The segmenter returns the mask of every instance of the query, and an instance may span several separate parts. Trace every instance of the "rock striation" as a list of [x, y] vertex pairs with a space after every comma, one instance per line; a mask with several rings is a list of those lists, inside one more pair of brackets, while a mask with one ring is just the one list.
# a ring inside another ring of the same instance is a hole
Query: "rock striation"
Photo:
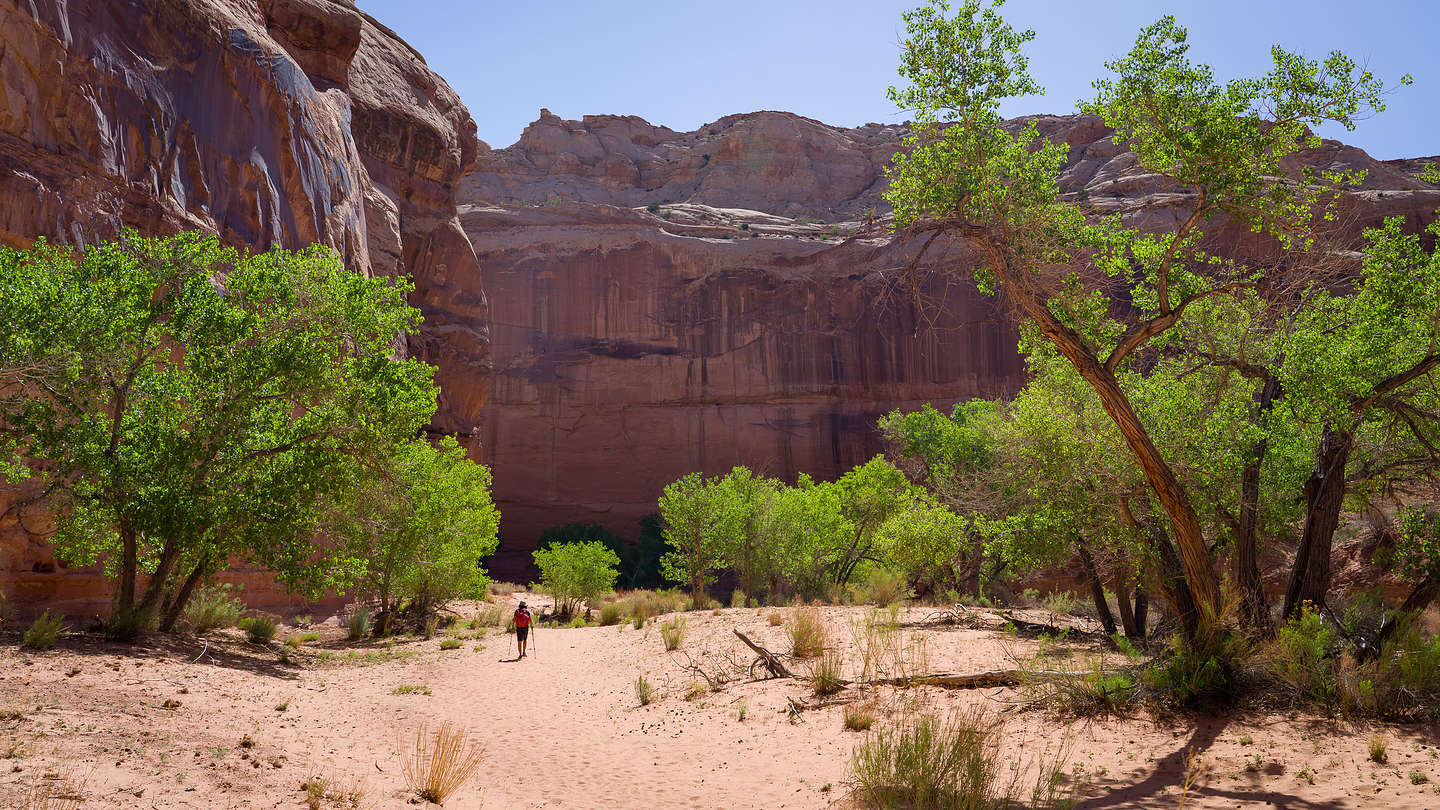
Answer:
[[[488, 312], [476, 258], [457, 217], [453, 189], [487, 147], [476, 138], [474, 122], [452, 89], [397, 35], [346, 0], [0, 0], [0, 241], [18, 247], [42, 237], [81, 246], [108, 238], [127, 226], [154, 233], [203, 228], [228, 242], [257, 249], [326, 243], [359, 273], [414, 275], [426, 327], [409, 349], [437, 365], [443, 393], [438, 429], [467, 431], [485, 402], [489, 373], [487, 344]], [[103, 609], [108, 591], [96, 572], [65, 570], [41, 540], [19, 528], [13, 513], [0, 520], [0, 589], [14, 602], [79, 613]], [[254, 598], [280, 600], [270, 576], [242, 573]]]
[[[492, 567], [501, 575], [524, 576], [529, 547], [546, 527], [572, 522], [597, 522], [631, 537], [666, 483], [690, 471], [720, 472], [738, 463], [790, 480], [800, 472], [831, 478], [881, 450], [873, 420], [885, 411], [1013, 392], [1023, 376], [1013, 322], [966, 280], [928, 271], [969, 267], [969, 256], [936, 251], [921, 264], [926, 285], [913, 297], [895, 284], [919, 246], [885, 233], [884, 167], [899, 146], [904, 127], [872, 124], [846, 130], [782, 111], [731, 115], [691, 132], [677, 132], [628, 115], [564, 120], [544, 110], [512, 147], [484, 153], [459, 187], [462, 221], [477, 252], [492, 305], [493, 396], [478, 417], [503, 516], [501, 553]], [[1086, 116], [1035, 116], [1043, 135], [1070, 145], [1062, 190], [1096, 214], [1118, 214], [1138, 228], [1166, 222], [1187, 199], [1139, 169], [1099, 119]], [[1419, 162], [1376, 162], [1359, 149], [1328, 140], [1294, 159], [1290, 168], [1366, 169], [1366, 182], [1343, 201], [1338, 238], [1355, 243], [1362, 228], [1399, 214], [1415, 229], [1434, 218], [1440, 189], [1418, 180]], [[1234, 223], [1217, 220], [1208, 225], [1209, 249], [1264, 262], [1276, 247]]]

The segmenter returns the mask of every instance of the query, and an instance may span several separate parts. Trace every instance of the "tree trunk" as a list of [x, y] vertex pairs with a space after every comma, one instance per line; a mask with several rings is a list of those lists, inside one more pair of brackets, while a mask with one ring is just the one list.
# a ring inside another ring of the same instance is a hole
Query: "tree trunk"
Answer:
[[1338, 526], [1346, 491], [1345, 470], [1354, 442], [1353, 433], [1334, 429], [1327, 425], [1317, 451], [1315, 468], [1305, 486], [1307, 510], [1302, 536], [1287, 590], [1284, 605], [1284, 616], [1290, 618], [1307, 601], [1317, 607], [1324, 606], [1330, 582], [1333, 536]]
[[1113, 578], [1115, 592], [1122, 630], [1127, 638], [1134, 639], [1138, 637], [1136, 630], [1135, 619], [1130, 600], [1129, 586], [1123, 574], [1117, 570]]
[[1105, 410], [1120, 431], [1167, 517], [1175, 536], [1182, 572], [1180, 584], [1188, 589], [1191, 604], [1207, 606], [1213, 614], [1219, 610], [1219, 587], [1198, 519], [1188, 495], [1155, 445], [1112, 372], [1102, 365], [1075, 331], [1061, 322], [1039, 301], [1022, 294], [1015, 299], [1062, 355], [1069, 359], [1082, 377], [1097, 393]]
[[[1186, 638], [1193, 640], [1199, 627], [1199, 608], [1185, 582], [1184, 571], [1175, 549], [1162, 530], [1148, 528], [1140, 523], [1129, 507], [1129, 499], [1121, 497], [1120, 506], [1123, 519], [1146, 538], [1159, 557], [1160, 567], [1158, 578], [1161, 590], [1179, 618]], [[1137, 624], [1143, 628], [1145, 624], [1145, 614], [1148, 608], [1148, 600], [1144, 608], [1137, 605]]]
[[1076, 540], [1079, 554], [1086, 577], [1089, 584], [1098, 615], [1107, 636], [1113, 636], [1116, 632], [1115, 620], [1109, 608], [1102, 583], [1087, 544], [1083, 538], [1077, 536]]
[[1134, 614], [1138, 639], [1145, 639], [1148, 631], [1148, 596], [1143, 589], [1137, 588], [1134, 597]]
[[[1268, 447], [1268, 439], [1262, 437], [1253, 448], [1242, 472], [1238, 526], [1236, 530], [1235, 575], [1241, 594], [1240, 612], [1242, 623], [1247, 629], [1267, 637], [1272, 631], [1267, 603], [1259, 570], [1257, 536], [1261, 470]], [[1257, 425], [1271, 409], [1279, 390], [1278, 382], [1272, 379], [1266, 381], [1257, 395], [1256, 416]]]
[[203, 556], [184, 582], [166, 611], [159, 629], [163, 632], [171, 632], [180, 616], [199, 581], [204, 577], [208, 564], [208, 557]]
[[122, 543], [122, 558], [120, 578], [120, 587], [115, 615], [127, 617], [132, 614], [134, 609], [136, 582], [138, 571], [138, 541], [137, 534], [132, 527], [122, 522], [120, 526], [120, 535]]
[[143, 615], [154, 611], [159, 604], [169, 578], [179, 557], [178, 543], [167, 541], [162, 549], [160, 558], [155, 572], [151, 575], [144, 595], [138, 608], [138, 612]]

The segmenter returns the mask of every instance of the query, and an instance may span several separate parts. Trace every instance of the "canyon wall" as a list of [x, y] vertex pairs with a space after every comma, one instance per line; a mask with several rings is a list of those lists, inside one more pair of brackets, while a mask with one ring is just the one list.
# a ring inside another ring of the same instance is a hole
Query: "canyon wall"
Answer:
[[[476, 259], [457, 217], [453, 188], [485, 148], [457, 95], [392, 31], [343, 0], [0, 0], [0, 242], [23, 247], [39, 236], [83, 247], [130, 227], [158, 235], [191, 228], [217, 233], [225, 242], [256, 249], [326, 243], [359, 273], [414, 275], [417, 287], [413, 300], [427, 320], [409, 350], [437, 365], [443, 398], [435, 427], [445, 431], [469, 431], [488, 394], [487, 307]], [[103, 611], [109, 591], [96, 570], [65, 570], [36, 532], [45, 529], [43, 514], [30, 514], [22, 527], [10, 492], [0, 494], [0, 590], [18, 605], [41, 605], [74, 614]], [[279, 605], [289, 601], [263, 571], [238, 571], [252, 600]]]
[[[872, 124], [846, 130], [780, 111], [732, 115], [692, 132], [677, 132], [633, 117], [593, 116], [567, 121], [544, 110], [513, 147], [484, 153], [460, 186], [461, 218], [477, 252], [492, 305], [493, 396], [478, 418], [502, 513], [502, 548], [491, 568], [500, 576], [525, 576], [529, 550], [544, 528], [571, 522], [596, 522], [632, 538], [665, 484], [690, 471], [721, 472], [738, 463], [791, 481], [798, 472], [830, 479], [881, 450], [874, 419], [888, 410], [1013, 392], [1023, 380], [1014, 324], [966, 278], [970, 257], [934, 248], [918, 266], [924, 282], [914, 295], [896, 283], [920, 247], [886, 232], [883, 168], [900, 143], [903, 127]], [[1034, 119], [1042, 132], [1071, 146], [1061, 189], [1096, 215], [1119, 213], [1133, 227], [1160, 226], [1189, 200], [1137, 168], [1133, 155], [1110, 142], [1110, 131], [1093, 116], [1045, 116]], [[1343, 200], [1336, 238], [1355, 244], [1362, 228], [1398, 213], [1417, 229], [1440, 207], [1440, 189], [1417, 180], [1420, 162], [1379, 163], [1359, 150], [1330, 140], [1292, 160], [1290, 168], [1366, 169], [1366, 183]], [[1263, 263], [1277, 254], [1274, 244], [1219, 218], [1208, 226], [1209, 249]]]

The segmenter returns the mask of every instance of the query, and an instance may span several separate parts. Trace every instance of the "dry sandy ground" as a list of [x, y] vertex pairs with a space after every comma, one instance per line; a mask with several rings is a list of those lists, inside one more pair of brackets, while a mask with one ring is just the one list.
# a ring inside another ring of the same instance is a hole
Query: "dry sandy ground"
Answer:
[[[12, 807], [27, 788], [69, 780], [83, 783], [84, 808], [304, 808], [300, 784], [311, 774], [364, 789], [363, 808], [411, 807], [397, 754], [419, 726], [452, 720], [486, 743], [487, 755], [478, 778], [446, 802], [452, 808], [845, 808], [846, 765], [860, 734], [843, 730], [841, 706], [818, 708], [791, 718], [786, 699], [814, 699], [801, 681], [737, 681], [688, 701], [688, 660], [708, 661], [710, 669], [751, 658], [731, 632], [736, 627], [773, 650], [785, 650], [784, 629], [767, 624], [768, 609], [690, 613], [682, 654], [665, 652], [657, 625], [537, 630], [533, 656], [514, 661], [512, 637], [495, 631], [443, 652], [440, 638], [383, 645], [347, 645], [334, 624], [291, 665], [231, 634], [213, 640], [163, 639], [139, 648], [123, 648], [76, 635], [45, 654], [0, 647], [0, 807]], [[1034, 711], [1009, 711], [1003, 746], [1024, 761], [1069, 737], [1069, 761], [1091, 780], [1084, 808], [1267, 807], [1296, 808], [1440, 807], [1435, 729], [1375, 726], [1281, 716], [1073, 721]], [[989, 630], [943, 628], [921, 630], [931, 671], [971, 671], [1006, 666], [1007, 654], [1033, 652], [1035, 643]], [[917, 700], [941, 709], [980, 703], [1004, 711], [1017, 696], [1011, 689], [960, 691], [913, 689], [880, 696], [891, 712]], [[859, 608], [825, 608], [832, 639], [847, 641]], [[1388, 766], [1368, 761], [1367, 740], [1377, 728], [1391, 738]], [[642, 674], [657, 685], [658, 700], [642, 708], [635, 699], [634, 680]], [[1197, 778], [1187, 795], [1179, 789], [1187, 761]], [[401, 685], [426, 686], [430, 693], [392, 694]], [[1412, 785], [1411, 770], [1435, 781]], [[917, 607], [905, 617], [917, 621], [929, 611]]]

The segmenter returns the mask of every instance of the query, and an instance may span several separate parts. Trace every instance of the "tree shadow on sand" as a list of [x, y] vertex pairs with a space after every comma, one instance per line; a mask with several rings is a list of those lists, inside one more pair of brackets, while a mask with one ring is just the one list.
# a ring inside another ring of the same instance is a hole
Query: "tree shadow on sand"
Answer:
[[[1090, 797], [1078, 805], [1078, 810], [1099, 810], [1103, 808], [1151, 808], [1173, 810], [1177, 803], [1175, 788], [1181, 785], [1191, 758], [1201, 756], [1212, 747], [1232, 721], [1232, 717], [1206, 717], [1198, 719], [1189, 739], [1169, 754], [1158, 760], [1149, 776], [1138, 782], [1125, 784], [1113, 779], [1094, 781], [1091, 788], [1108, 789], [1106, 795]], [[1351, 806], [1339, 801], [1312, 801], [1256, 785], [1228, 788], [1206, 785], [1198, 785], [1190, 789], [1189, 794], [1197, 799], [1204, 797], [1222, 798], [1239, 806], [1263, 806], [1296, 810], [1343, 810]]]
[[[56, 644], [55, 651], [84, 656], [112, 656], [129, 659], [150, 660], [209, 667], [213, 666], [280, 680], [297, 680], [302, 670], [300, 666], [279, 660], [279, 644], [264, 646], [236, 640], [161, 634], [147, 634], [133, 642], [114, 642], [93, 634], [77, 634], [64, 637]], [[47, 652], [32, 653], [38, 659], [43, 659]]]

